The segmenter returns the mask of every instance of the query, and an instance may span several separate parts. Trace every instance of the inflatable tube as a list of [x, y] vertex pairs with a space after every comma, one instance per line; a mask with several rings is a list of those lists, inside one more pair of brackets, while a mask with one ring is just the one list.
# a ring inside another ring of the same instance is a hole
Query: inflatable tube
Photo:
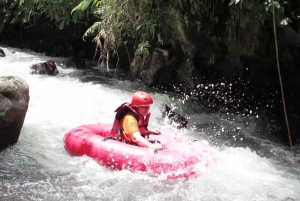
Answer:
[[200, 164], [206, 167], [215, 161], [214, 150], [206, 144], [197, 141], [185, 143], [178, 138], [172, 138], [162, 135], [150, 135], [150, 140], [158, 140], [164, 145], [164, 149], [156, 152], [148, 148], [140, 147], [128, 144], [112, 139], [105, 140], [103, 139], [109, 135], [112, 125], [110, 124], [92, 124], [88, 125], [83, 125], [75, 128], [66, 133], [63, 140], [66, 151], [73, 156], [79, 156], [86, 155], [94, 159], [102, 165], [112, 169], [121, 170], [125, 169], [133, 171], [147, 171], [153, 176], [164, 174], [170, 179], [179, 178], [188, 178], [191, 176], [197, 175], [197, 170], [195, 169], [195, 165]]

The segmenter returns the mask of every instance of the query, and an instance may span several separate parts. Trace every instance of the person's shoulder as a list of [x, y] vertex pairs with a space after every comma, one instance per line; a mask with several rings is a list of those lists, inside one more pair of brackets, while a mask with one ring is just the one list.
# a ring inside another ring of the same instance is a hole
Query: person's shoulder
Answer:
[[136, 119], [134, 113], [133, 112], [129, 112], [125, 114], [124, 117], [125, 118], [132, 118]]
[[134, 115], [133, 113], [128, 113], [125, 115], [124, 116], [122, 120], [122, 122], [127, 122], [128, 123], [129, 122], [137, 124], [138, 122], [138, 121]]

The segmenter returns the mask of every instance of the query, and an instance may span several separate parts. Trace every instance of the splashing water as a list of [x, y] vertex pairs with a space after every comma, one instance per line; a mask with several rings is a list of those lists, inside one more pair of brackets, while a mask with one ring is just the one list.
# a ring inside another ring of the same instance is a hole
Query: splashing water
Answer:
[[[85, 74], [79, 70], [62, 68], [63, 59], [46, 57], [42, 54], [2, 46], [7, 56], [0, 59], [0, 76], [19, 76], [28, 82], [30, 89], [30, 104], [18, 143], [0, 153], [0, 188], [1, 200], [128, 200], [174, 200], [231, 201], [235, 200], [250, 201], [256, 200], [262, 201], [266, 200], [293, 201], [300, 200], [299, 157], [299, 151], [293, 156], [288, 149], [268, 139], [260, 138], [256, 132], [255, 117], [243, 117], [231, 114], [227, 118], [217, 113], [203, 113], [203, 107], [190, 101], [184, 101], [175, 95], [149, 89], [130, 82], [100, 78], [102, 83], [84, 82], [80, 81]], [[180, 180], [167, 181], [160, 177], [154, 178], [145, 173], [139, 172], [133, 173], [129, 171], [114, 171], [104, 168], [88, 157], [72, 157], [64, 149], [62, 140], [65, 133], [72, 128], [83, 124], [96, 123], [112, 123], [115, 108], [124, 102], [129, 100], [131, 93], [137, 89], [149, 90], [154, 99], [154, 105], [151, 109], [152, 113], [150, 128], [157, 128], [167, 135], [173, 135], [201, 140], [207, 140], [217, 151], [217, 160], [215, 166], [208, 168], [198, 166], [201, 176], [184, 181]], [[174, 105], [189, 116], [189, 128], [181, 130], [177, 130], [161, 120], [161, 106], [164, 104]], [[30, 75], [29, 65], [44, 61], [47, 59], [54, 59], [60, 72], [60, 76]], [[226, 135], [229, 130], [234, 131], [234, 135]]]

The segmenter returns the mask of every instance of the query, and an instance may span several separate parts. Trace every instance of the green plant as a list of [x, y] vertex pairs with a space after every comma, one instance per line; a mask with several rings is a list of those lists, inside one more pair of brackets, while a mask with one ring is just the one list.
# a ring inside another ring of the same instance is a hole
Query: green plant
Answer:
[[136, 51], [137, 54], [147, 55], [149, 54], [149, 50], [150, 46], [148, 41], [145, 41], [141, 43], [138, 45], [138, 47]]
[[[142, 45], [145, 41], [151, 40], [156, 34], [157, 22], [154, 21], [153, 14], [151, 11], [151, 2], [147, 1], [136, 2], [134, 1], [106, 0], [108, 1], [100, 0], [84, 0], [73, 9], [72, 13], [83, 12], [87, 10], [92, 10], [93, 14], [97, 16], [99, 21], [95, 22], [85, 33], [83, 37], [94, 36], [94, 40], [99, 48], [100, 58], [103, 59], [108, 59], [107, 56], [109, 51], [116, 51], [120, 45], [124, 42], [126, 38], [134, 38], [141, 42]], [[144, 48], [142, 52], [147, 52]], [[150, 46], [141, 45], [144, 47], [148, 47]], [[149, 9], [145, 8], [149, 7]], [[102, 42], [101, 37], [103, 40]]]
[[[201, 15], [210, 15], [210, 12], [217, 2], [208, 0], [203, 1], [187, 0], [167, 0], [163, 1], [159, 0], [105, 0], [82, 0], [72, 11], [72, 15], [88, 11], [97, 17], [97, 21], [86, 32], [83, 37], [93, 36], [99, 50], [100, 56], [102, 58], [107, 57], [109, 51], [116, 51], [121, 44], [124, 44], [124, 41], [135, 41], [137, 53], [148, 53], [152, 45], [166, 44], [170, 39], [170, 35], [173, 31], [168, 22], [169, 13], [173, 10], [178, 10], [184, 18], [184, 23], [188, 26], [193, 27], [193, 26], [197, 27], [197, 31], [201, 31]], [[191, 21], [191, 17], [198, 18], [196, 22]]]
[[34, 23], [36, 19], [42, 16], [48, 18], [52, 21], [61, 29], [62, 29], [72, 21], [76, 23], [77, 18], [72, 17], [70, 13], [71, 13], [72, 8], [80, 2], [80, 0], [61, 0], [57, 1], [45, 0], [33, 0], [29, 1], [21, 0], [14, 0], [5, 4], [3, 9], [5, 13], [5, 21], [10, 20], [11, 23], [20, 24], [29, 24]]

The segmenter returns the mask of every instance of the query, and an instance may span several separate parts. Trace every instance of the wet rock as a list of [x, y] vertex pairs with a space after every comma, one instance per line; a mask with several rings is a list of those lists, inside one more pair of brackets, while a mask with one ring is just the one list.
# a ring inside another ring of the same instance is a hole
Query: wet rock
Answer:
[[31, 72], [31, 74], [37, 74], [41, 75], [43, 74], [52, 75], [56, 76], [55, 75], [59, 74], [59, 72], [54, 61], [52, 60], [48, 60], [45, 62], [34, 64], [30, 66]]
[[30, 97], [29, 96], [29, 87], [27, 83], [22, 79], [18, 77], [12, 76], [7, 76], [3, 77], [0, 77], [0, 151], [16, 143], [18, 140], [24, 121], [27, 111]]
[[6, 56], [3, 49], [0, 48], [0, 57], [5, 57]]

